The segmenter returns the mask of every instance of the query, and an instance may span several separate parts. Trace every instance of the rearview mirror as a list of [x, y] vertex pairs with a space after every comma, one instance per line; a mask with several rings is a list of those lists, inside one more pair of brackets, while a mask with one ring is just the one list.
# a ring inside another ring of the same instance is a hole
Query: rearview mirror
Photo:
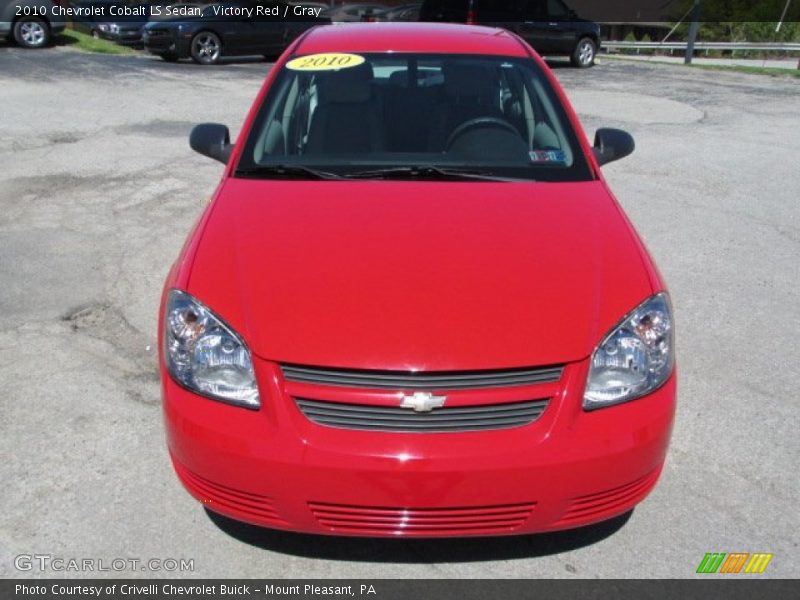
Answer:
[[227, 126], [215, 123], [204, 123], [196, 126], [191, 130], [189, 143], [192, 149], [199, 153], [219, 161], [223, 163], [227, 164], [233, 147], [230, 142], [230, 135]]
[[594, 155], [599, 165], [603, 165], [622, 158], [632, 153], [635, 148], [635, 143], [633, 137], [625, 131], [619, 129], [607, 128], [601, 128], [596, 132], [593, 150]]

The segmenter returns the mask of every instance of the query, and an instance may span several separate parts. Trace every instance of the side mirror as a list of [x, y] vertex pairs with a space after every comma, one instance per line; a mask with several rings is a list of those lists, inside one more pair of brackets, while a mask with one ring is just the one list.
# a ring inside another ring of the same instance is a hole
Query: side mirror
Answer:
[[635, 148], [635, 143], [632, 136], [625, 131], [619, 129], [607, 128], [601, 128], [596, 132], [593, 150], [594, 155], [599, 165], [603, 165], [622, 158], [632, 153]]
[[191, 130], [189, 142], [192, 149], [199, 153], [221, 162], [227, 164], [233, 147], [230, 142], [230, 134], [227, 126], [221, 124], [211, 123], [204, 123], [196, 126]]

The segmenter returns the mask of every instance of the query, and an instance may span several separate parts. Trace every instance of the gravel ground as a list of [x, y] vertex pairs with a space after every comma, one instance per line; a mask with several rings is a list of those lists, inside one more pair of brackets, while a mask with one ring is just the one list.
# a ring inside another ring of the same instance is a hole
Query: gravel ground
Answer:
[[[241, 62], [216, 68], [164, 63], [148, 57], [88, 55], [64, 47], [33, 52], [0, 45], [0, 379], [7, 387], [1, 398], [0, 478], [4, 483], [0, 514], [0, 576], [61, 576], [65, 573], [15, 570], [14, 556], [36, 553], [68, 558], [191, 558], [197, 577], [691, 577], [705, 552], [759, 551], [775, 553], [764, 576], [798, 577], [798, 461], [797, 360], [798, 313], [800, 84], [797, 80], [618, 61], [603, 62], [591, 70], [556, 69], [590, 135], [600, 125], [626, 127], [638, 140], [635, 155], [605, 168], [611, 184], [654, 255], [671, 289], [677, 316], [680, 371], [679, 408], [669, 458], [659, 486], [629, 518], [576, 532], [518, 538], [422, 541], [337, 539], [276, 533], [212, 519], [182, 490], [169, 465], [162, 430], [155, 347], [158, 298], [165, 273], [220, 176], [222, 166], [189, 151], [186, 137], [194, 122], [217, 121], [230, 124], [234, 136], [269, 66], [262, 62]], [[167, 575], [136, 570], [118, 573], [123, 576]]]

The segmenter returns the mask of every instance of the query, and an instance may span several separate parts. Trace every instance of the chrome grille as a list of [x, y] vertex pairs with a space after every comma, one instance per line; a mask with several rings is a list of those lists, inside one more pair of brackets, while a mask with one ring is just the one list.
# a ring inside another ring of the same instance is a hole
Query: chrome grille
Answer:
[[536, 420], [549, 404], [547, 399], [498, 404], [471, 406], [444, 407], [425, 413], [412, 411], [406, 408], [333, 402], [296, 398], [296, 402], [299, 408], [308, 419], [320, 425], [348, 429], [406, 432], [454, 432], [475, 431], [510, 428], [526, 425]]
[[392, 371], [354, 370], [287, 365], [281, 365], [283, 376], [287, 381], [334, 386], [407, 390], [450, 390], [521, 386], [556, 382], [560, 379], [563, 369], [562, 365], [535, 368], [499, 370], [452, 372], [414, 372]]

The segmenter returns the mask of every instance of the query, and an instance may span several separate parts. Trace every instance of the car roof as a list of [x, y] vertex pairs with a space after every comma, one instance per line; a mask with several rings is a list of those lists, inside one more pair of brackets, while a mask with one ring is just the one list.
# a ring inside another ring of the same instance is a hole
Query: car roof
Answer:
[[315, 27], [302, 39], [295, 50], [296, 54], [309, 54], [325, 52], [406, 52], [429, 53], [486, 54], [524, 57], [528, 55], [527, 50], [517, 37], [503, 29], [472, 25], [437, 23], [391, 23], [345, 23]]

